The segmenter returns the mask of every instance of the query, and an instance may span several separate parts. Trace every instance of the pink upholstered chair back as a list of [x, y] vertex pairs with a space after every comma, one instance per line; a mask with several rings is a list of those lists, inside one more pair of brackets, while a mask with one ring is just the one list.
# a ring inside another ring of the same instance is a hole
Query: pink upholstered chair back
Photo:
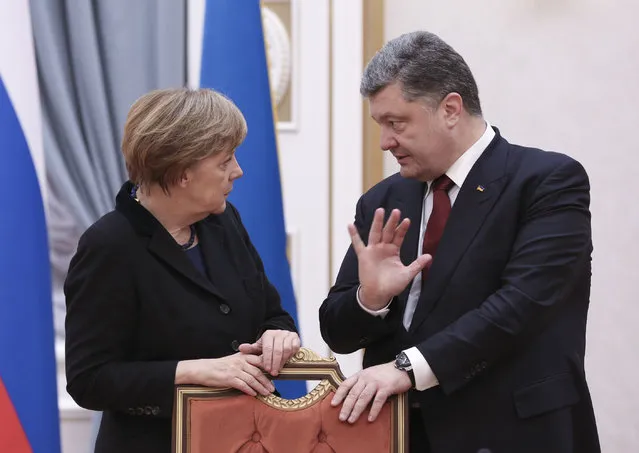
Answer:
[[407, 453], [406, 395], [395, 396], [387, 402], [377, 420], [371, 424], [364, 415], [354, 425], [338, 421], [339, 407], [333, 408], [330, 403], [336, 389], [344, 378], [335, 359], [324, 359], [303, 348], [284, 368], [277, 379], [297, 379], [321, 381], [314, 389], [303, 397], [293, 400], [288, 400], [272, 395], [268, 397], [251, 397], [233, 389], [217, 389], [188, 386], [177, 386], [174, 419], [173, 453]]

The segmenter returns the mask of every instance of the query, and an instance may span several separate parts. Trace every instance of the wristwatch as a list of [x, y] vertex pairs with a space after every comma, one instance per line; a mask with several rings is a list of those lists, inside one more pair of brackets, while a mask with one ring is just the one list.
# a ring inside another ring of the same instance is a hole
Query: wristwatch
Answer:
[[396, 369], [406, 371], [410, 379], [412, 387], [413, 389], [416, 386], [415, 377], [412, 365], [409, 358], [405, 352], [400, 352], [396, 357], [394, 365]]

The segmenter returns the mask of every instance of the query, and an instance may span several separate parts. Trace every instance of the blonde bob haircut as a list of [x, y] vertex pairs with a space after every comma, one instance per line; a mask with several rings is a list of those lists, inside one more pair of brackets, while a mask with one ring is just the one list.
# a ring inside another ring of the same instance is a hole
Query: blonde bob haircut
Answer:
[[220, 153], [233, 153], [246, 137], [247, 125], [243, 115], [233, 102], [223, 95], [211, 89], [193, 89], [182, 88], [153, 91], [142, 96], [133, 105], [128, 114], [124, 129], [122, 149], [130, 181], [143, 187], [157, 184], [168, 194], [170, 187], [178, 183], [185, 171], [202, 160]]

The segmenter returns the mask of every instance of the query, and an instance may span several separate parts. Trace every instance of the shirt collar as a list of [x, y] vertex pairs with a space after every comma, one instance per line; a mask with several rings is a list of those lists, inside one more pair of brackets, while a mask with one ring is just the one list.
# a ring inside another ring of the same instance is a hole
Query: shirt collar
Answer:
[[473, 166], [494, 138], [495, 133], [490, 124], [486, 120], [486, 129], [482, 135], [467, 151], [463, 153], [447, 171], [446, 175], [454, 182], [457, 187], [461, 187]]

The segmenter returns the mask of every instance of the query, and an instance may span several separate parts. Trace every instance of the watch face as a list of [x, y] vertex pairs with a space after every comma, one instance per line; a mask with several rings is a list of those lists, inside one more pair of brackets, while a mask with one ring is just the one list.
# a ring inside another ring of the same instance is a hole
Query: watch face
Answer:
[[404, 353], [400, 353], [396, 358], [396, 363], [397, 367], [402, 368], [406, 368], [411, 366], [410, 360], [409, 360], [408, 356]]

